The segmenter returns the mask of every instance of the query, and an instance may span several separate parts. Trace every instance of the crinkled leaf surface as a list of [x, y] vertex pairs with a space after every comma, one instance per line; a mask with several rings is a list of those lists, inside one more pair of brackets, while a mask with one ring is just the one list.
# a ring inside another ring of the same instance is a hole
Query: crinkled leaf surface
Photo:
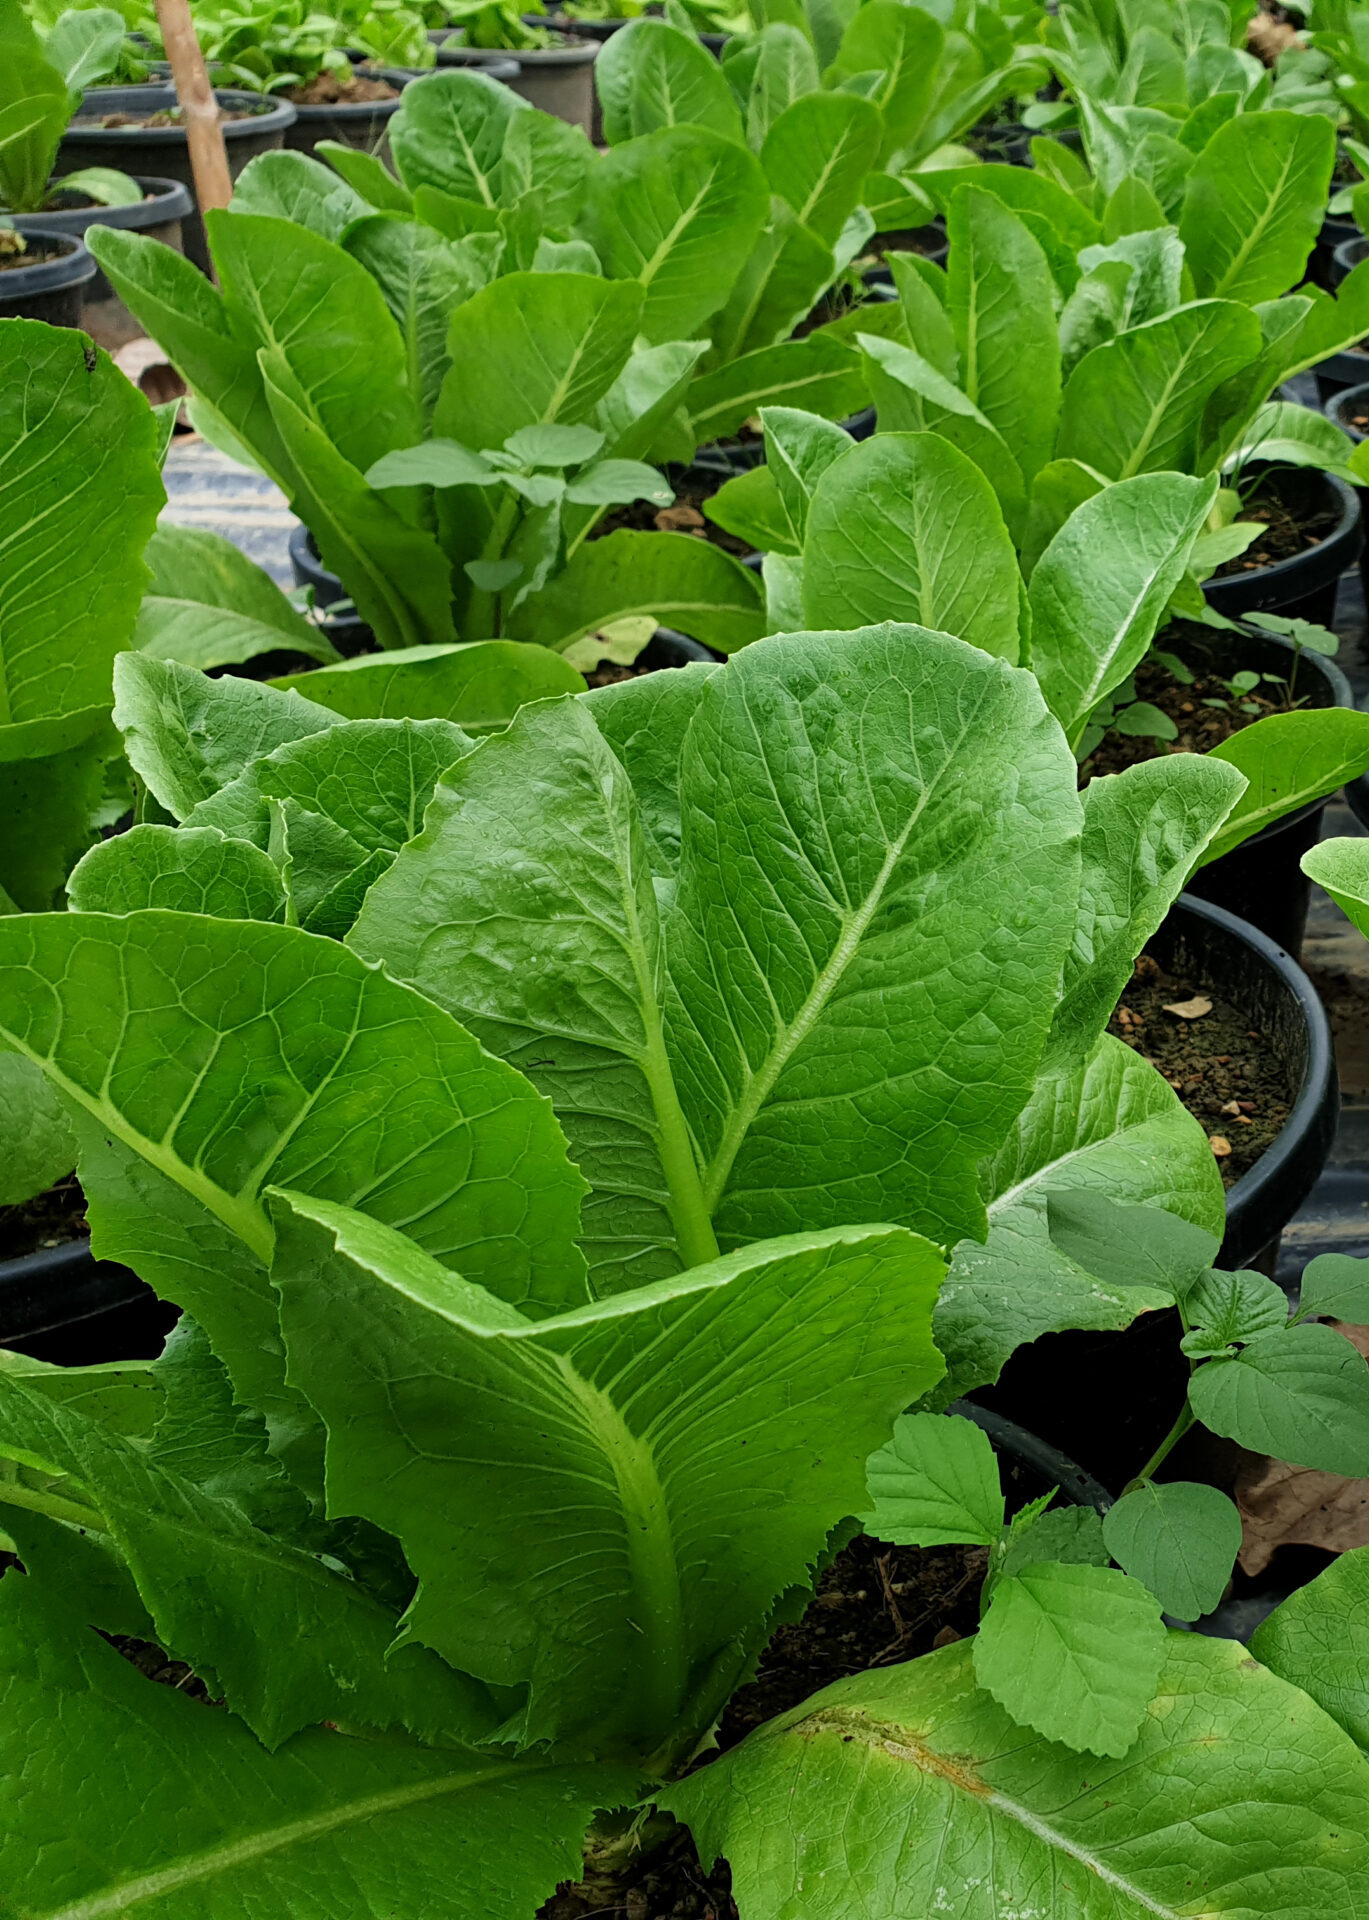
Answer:
[[66, 890], [74, 911], [121, 914], [153, 907], [229, 919], [282, 920], [285, 912], [285, 895], [278, 868], [261, 848], [230, 838], [212, 828], [175, 828], [145, 822], [94, 846], [73, 871]]
[[1264, 1620], [1251, 1639], [1251, 1652], [1270, 1670], [1309, 1695], [1346, 1730], [1362, 1749], [1369, 1749], [1369, 1549], [1344, 1552], [1313, 1581], [1295, 1591]]
[[678, 1277], [536, 1325], [434, 1262], [403, 1237], [345, 1209], [285, 1194], [276, 1203], [281, 1252], [275, 1268], [292, 1379], [306, 1391], [326, 1422], [330, 1510], [372, 1516], [397, 1533], [422, 1584], [405, 1620], [410, 1634], [483, 1679], [529, 1688], [521, 1737], [592, 1740], [595, 1752], [687, 1753], [727, 1696], [778, 1592], [804, 1578], [831, 1529], [862, 1498], [865, 1457], [900, 1405], [941, 1370], [928, 1328], [944, 1259], [932, 1245], [897, 1228], [848, 1228], [751, 1246]]
[[846, 1920], [854, 1904], [871, 1920], [944, 1913], [952, 1920], [1001, 1920], [1008, 1912], [1061, 1920], [1191, 1920], [1197, 1915], [1268, 1920], [1356, 1920], [1369, 1890], [1369, 1772], [1349, 1739], [1312, 1701], [1267, 1673], [1235, 1643], [1171, 1633], [1157, 1696], [1126, 1758], [1108, 1761], [1029, 1736], [972, 1680], [972, 1642], [828, 1687], [662, 1797], [694, 1830], [702, 1858], [728, 1857], [739, 1909], [756, 1920]]

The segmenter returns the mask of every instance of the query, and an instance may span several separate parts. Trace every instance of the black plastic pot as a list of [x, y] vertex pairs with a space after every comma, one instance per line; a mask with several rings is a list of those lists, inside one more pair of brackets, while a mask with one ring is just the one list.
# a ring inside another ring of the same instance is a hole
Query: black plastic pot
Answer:
[[[1312, 801], [1266, 827], [1237, 849], [1198, 871], [1189, 884], [1189, 893], [1216, 904], [1254, 927], [1296, 958], [1300, 955], [1312, 885], [1300, 867], [1301, 856], [1319, 840], [1327, 799]], [[1355, 700], [1348, 680], [1332, 660], [1305, 650], [1299, 656], [1289, 641], [1251, 626], [1234, 635], [1186, 624], [1182, 635], [1186, 653], [1200, 652], [1210, 669], [1225, 678], [1244, 668], [1293, 680], [1293, 695], [1313, 709], [1352, 708]]]
[[45, 257], [0, 272], [0, 319], [17, 318], [40, 320], [52, 325], [79, 327], [85, 291], [96, 275], [96, 262], [81, 240], [42, 225], [25, 223], [23, 229], [28, 241], [41, 248]]
[[1344, 272], [1338, 272], [1334, 257], [1337, 250], [1360, 237], [1359, 230], [1351, 219], [1331, 215], [1328, 211], [1324, 219], [1307, 266], [1307, 278], [1327, 291], [1333, 291], [1344, 276]]
[[[1205, 976], [1223, 997], [1250, 1011], [1251, 1023], [1286, 1060], [1296, 1092], [1290, 1115], [1276, 1141], [1227, 1194], [1227, 1231], [1216, 1263], [1226, 1270], [1254, 1269], [1273, 1274], [1280, 1232], [1311, 1191], [1331, 1147], [1340, 1102], [1329, 1025], [1312, 983], [1287, 954], [1244, 922], [1206, 902], [1185, 894], [1146, 948], [1168, 969]], [[1179, 1317], [1171, 1311], [1145, 1314], [1122, 1333], [1072, 1332], [1046, 1335], [1014, 1354], [995, 1387], [976, 1390], [974, 1400], [1015, 1420], [1030, 1421], [1034, 1431], [1078, 1461], [1117, 1493], [1164, 1437], [1183, 1402], [1190, 1367], [1179, 1349]]]
[[0, 1346], [58, 1364], [85, 1365], [116, 1360], [157, 1357], [178, 1310], [164, 1303], [130, 1270], [114, 1262], [97, 1261], [91, 1253], [89, 1239], [84, 1238], [0, 1263]]
[[[943, 218], [939, 216], [923, 227], [875, 233], [868, 244], [870, 249], [914, 252], [936, 265], [945, 266], [949, 252], [949, 243]], [[893, 290], [893, 275], [891, 269], [886, 263], [865, 270], [861, 276], [867, 287]]]
[[[115, 227], [127, 231], [134, 231], [184, 252], [182, 222], [193, 212], [194, 203], [188, 188], [178, 179], [134, 176], [145, 197], [133, 205], [110, 207], [96, 205], [54, 209], [38, 215], [13, 215], [12, 224], [21, 231], [37, 229], [62, 233], [81, 240], [92, 225]], [[85, 306], [117, 300], [107, 277], [98, 269], [82, 289]], [[52, 186], [60, 189], [61, 179], [54, 179]]]
[[[176, 106], [176, 91], [168, 84], [88, 89], [58, 148], [61, 172], [92, 166], [110, 167], [133, 175], [176, 180], [194, 192], [186, 129], [182, 126], [157, 127], [133, 126], [113, 128], [81, 123], [98, 115], [117, 113], [148, 115]], [[281, 148], [297, 113], [292, 104], [268, 96], [235, 89], [216, 89], [215, 97], [224, 113], [246, 111], [251, 117], [221, 121], [231, 177], [235, 178], [251, 159], [264, 152]], [[197, 210], [182, 217], [185, 254], [206, 273], [210, 265], [203, 225]]]
[[[292, 531], [287, 545], [295, 585], [312, 587], [316, 606], [324, 610], [347, 598], [341, 579], [323, 567], [308, 528], [298, 524]], [[690, 637], [665, 628], [657, 628], [638, 660], [649, 670], [684, 666], [693, 661], [717, 662], [722, 656]], [[328, 640], [347, 658], [375, 651], [374, 635], [368, 625], [351, 609], [326, 622]]]
[[1066, 1504], [1093, 1507], [1101, 1516], [1113, 1505], [1112, 1496], [1104, 1486], [1065, 1453], [1029, 1429], [986, 1406], [964, 1399], [952, 1403], [947, 1412], [970, 1419], [989, 1436], [999, 1461], [1009, 1512], [1050, 1488], [1057, 1488]]
[[1364, 260], [1369, 251], [1369, 242], [1352, 223], [1346, 223], [1349, 227], [1349, 235], [1332, 248], [1332, 264], [1329, 278], [1333, 290]]
[[[1358, 411], [1369, 409], [1369, 355], [1365, 355], [1364, 381], [1355, 385], [1344, 387], [1324, 399], [1323, 406], [1327, 417], [1358, 444], [1366, 438], [1366, 430], [1353, 424], [1352, 416]], [[1369, 552], [1362, 546], [1358, 562], [1363, 589], [1369, 594]], [[1355, 491], [1360, 502], [1362, 520], [1369, 512], [1369, 487], [1358, 487]]]
[[[1334, 620], [1338, 585], [1341, 575], [1358, 560], [1365, 537], [1357, 490], [1337, 478], [1313, 468], [1271, 466], [1271, 485], [1294, 512], [1311, 512], [1328, 506], [1338, 514], [1334, 528], [1315, 546], [1278, 563], [1204, 583], [1204, 597], [1215, 610], [1233, 620], [1252, 611], [1276, 612], [1330, 626]], [[1250, 462], [1245, 472], [1259, 473], [1261, 463]]]
[[380, 68], [357, 63], [353, 68], [356, 76], [388, 82], [396, 90], [393, 99], [309, 105], [293, 102], [296, 118], [285, 134], [285, 147], [310, 153], [318, 141], [327, 140], [358, 150], [385, 153], [389, 121], [401, 105], [403, 88], [422, 75], [415, 69]]
[[[600, 47], [596, 41], [567, 36], [565, 45], [544, 49], [517, 49], [509, 55], [518, 65], [518, 76], [506, 82], [521, 96], [546, 113], [581, 127], [589, 135], [592, 126], [594, 99], [593, 68]], [[448, 38], [437, 41], [437, 65], [488, 65], [481, 56], [486, 50], [468, 48], [459, 41]]]

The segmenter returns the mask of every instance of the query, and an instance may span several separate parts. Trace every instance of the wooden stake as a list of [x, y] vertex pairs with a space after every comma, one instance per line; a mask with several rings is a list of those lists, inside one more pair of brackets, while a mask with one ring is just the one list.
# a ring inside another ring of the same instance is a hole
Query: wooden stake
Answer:
[[192, 20], [188, 0], [155, 0], [156, 12], [188, 138], [189, 154], [200, 213], [228, 207], [232, 188], [219, 112]]

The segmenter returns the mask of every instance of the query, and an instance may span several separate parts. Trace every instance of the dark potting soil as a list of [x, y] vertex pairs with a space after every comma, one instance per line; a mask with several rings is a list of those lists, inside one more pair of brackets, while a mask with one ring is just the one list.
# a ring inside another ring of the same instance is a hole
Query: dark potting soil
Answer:
[[287, 90], [287, 98], [296, 105], [360, 104], [397, 98], [399, 90], [385, 80], [353, 74], [343, 79], [333, 72], [323, 71], [307, 84]]
[[1111, 729], [1078, 769], [1081, 788], [1095, 775], [1114, 774], [1139, 761], [1179, 752], [1206, 752], [1254, 722], [1299, 704], [1296, 680], [1290, 697], [1284, 685], [1264, 681], [1251, 691], [1233, 692], [1224, 677], [1204, 668], [1201, 644], [1196, 648], [1184, 644], [1182, 627], [1171, 627], [1162, 634], [1162, 650], [1176, 655], [1194, 675], [1193, 684], [1185, 684], [1154, 653], [1145, 658], [1134, 674], [1135, 697], [1158, 708], [1174, 722], [1178, 737], [1168, 742], [1149, 735], [1126, 735]]
[[[815, 1596], [799, 1621], [779, 1628], [762, 1654], [756, 1677], [733, 1696], [718, 1731], [719, 1751], [736, 1745], [756, 1727], [795, 1706], [829, 1684], [859, 1672], [908, 1660], [972, 1633], [978, 1625], [980, 1590], [987, 1565], [983, 1548], [895, 1548], [860, 1534], [836, 1558], [820, 1579]], [[727, 1863], [719, 1860], [706, 1870], [687, 1831], [677, 1827], [664, 1842], [614, 1874], [595, 1874], [574, 1885], [564, 1885], [538, 1912], [542, 1920], [738, 1920]]]
[[[117, 111], [104, 114], [76, 116], [71, 123], [73, 128], [138, 129], [153, 129], [184, 126], [183, 116], [179, 106], [146, 114], [139, 114]], [[234, 108], [219, 107], [220, 121], [238, 121], [250, 119], [273, 110], [274, 101], [260, 107]]]
[[[1108, 1030], [1154, 1064], [1207, 1133], [1225, 1186], [1230, 1187], [1266, 1152], [1287, 1121], [1296, 1094], [1285, 1064], [1251, 1025], [1249, 1017], [1223, 998], [1199, 973], [1178, 975], [1167, 972], [1150, 956], [1142, 955], [1111, 1019]], [[1176, 1005], [1187, 1008], [1188, 1016], [1165, 1010]]]
[[1352, 413], [1341, 412], [1340, 423], [1348, 428], [1352, 428], [1362, 435], [1369, 435], [1369, 405], [1361, 403]]
[[600, 520], [586, 540], [592, 541], [620, 529], [683, 532], [711, 543], [738, 557], [744, 557], [755, 551], [751, 545], [716, 525], [703, 514], [702, 506], [724, 483], [727, 475], [691, 472], [677, 486], [674, 500], [669, 507], [659, 508], [648, 501], [640, 500], [614, 508]]
[[15, 1259], [42, 1249], [53, 1248], [84, 1237], [88, 1231], [84, 1193], [73, 1174], [29, 1201], [0, 1208], [0, 1260]]
[[49, 260], [63, 257], [67, 250], [59, 246], [47, 246], [35, 235], [19, 236], [10, 229], [0, 227], [0, 272], [25, 268]]
[[1241, 505], [1240, 520], [1262, 522], [1266, 529], [1244, 553], [1218, 567], [1214, 577], [1223, 579], [1285, 561], [1320, 544], [1337, 526], [1341, 513], [1338, 505], [1310, 510], [1294, 511], [1280, 495], [1277, 472], [1262, 477], [1248, 499]]

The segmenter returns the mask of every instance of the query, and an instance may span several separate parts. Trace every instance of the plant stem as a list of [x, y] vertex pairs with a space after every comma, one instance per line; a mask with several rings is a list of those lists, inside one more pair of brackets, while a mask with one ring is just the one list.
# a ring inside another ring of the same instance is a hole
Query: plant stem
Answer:
[[70, 1523], [91, 1531], [106, 1532], [107, 1526], [103, 1516], [98, 1510], [51, 1492], [34, 1489], [16, 1481], [0, 1480], [0, 1503]]
[[[467, 637], [474, 640], [499, 637], [499, 596], [496, 592], [476, 587], [471, 594], [465, 624]], [[504, 498], [496, 512], [488, 535], [479, 557], [481, 562], [488, 563], [501, 559], [515, 526], [519, 509], [519, 497], [510, 489], [506, 489]]]
[[1151, 1479], [1178, 1443], [1195, 1423], [1195, 1417], [1187, 1400], [1169, 1432], [1145, 1465], [1123, 1490], [1124, 1496]]

